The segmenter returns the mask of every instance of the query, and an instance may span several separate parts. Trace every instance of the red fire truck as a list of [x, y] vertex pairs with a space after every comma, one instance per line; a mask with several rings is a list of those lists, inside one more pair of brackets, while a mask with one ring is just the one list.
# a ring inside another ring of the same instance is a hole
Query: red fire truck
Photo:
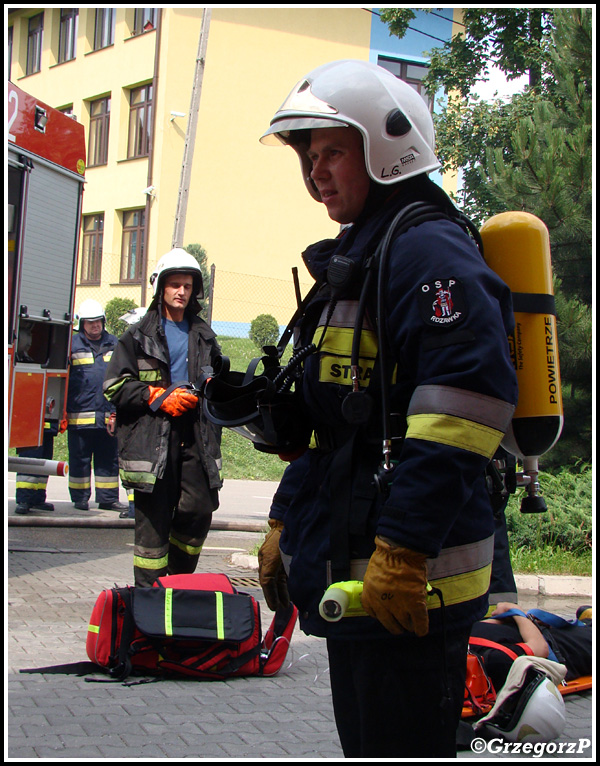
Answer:
[[[45, 420], [62, 420], [65, 416], [69, 353], [72, 329], [82, 197], [85, 167], [85, 143], [83, 126], [70, 117], [34, 98], [9, 82], [7, 92], [8, 171], [7, 270], [8, 396], [8, 447], [27, 447], [42, 445]], [[9, 470], [21, 470], [23, 458], [9, 459]], [[35, 469], [38, 474], [48, 472]]]

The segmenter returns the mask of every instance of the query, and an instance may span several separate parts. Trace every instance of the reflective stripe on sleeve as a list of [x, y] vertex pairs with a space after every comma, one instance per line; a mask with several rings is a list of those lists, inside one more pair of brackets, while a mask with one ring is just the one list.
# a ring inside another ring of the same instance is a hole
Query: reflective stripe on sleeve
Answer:
[[441, 415], [418, 415], [407, 418], [408, 426], [405, 439], [417, 439], [434, 442], [463, 449], [491, 459], [496, 451], [503, 437], [503, 432], [497, 431], [463, 419]]
[[490, 396], [448, 386], [427, 385], [416, 388], [410, 403], [407, 414], [408, 427], [406, 437], [439, 443], [467, 450], [491, 459], [510, 424], [514, 408], [512, 404]]
[[499, 431], [505, 432], [510, 424], [515, 409], [513, 405], [497, 398], [462, 389], [441, 385], [423, 385], [416, 388], [410, 401], [407, 416], [426, 414], [443, 414], [471, 420]]

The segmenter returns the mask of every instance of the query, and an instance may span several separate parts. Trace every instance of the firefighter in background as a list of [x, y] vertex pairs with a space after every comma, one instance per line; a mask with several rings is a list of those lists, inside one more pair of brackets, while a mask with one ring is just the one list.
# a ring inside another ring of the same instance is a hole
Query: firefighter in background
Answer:
[[[506, 337], [514, 322], [509, 289], [486, 264], [447, 195], [427, 177], [437, 167], [433, 122], [426, 104], [411, 87], [380, 67], [361, 61], [341, 61], [319, 67], [297, 83], [261, 140], [291, 146], [299, 156], [305, 184], [312, 197], [324, 205], [330, 218], [345, 227], [337, 238], [316, 243], [303, 252], [304, 263], [321, 289], [306, 308], [296, 328], [299, 348], [314, 342], [317, 351], [305, 360], [301, 395], [315, 433], [310, 448], [287, 468], [270, 511], [270, 531], [259, 553], [259, 575], [268, 605], [274, 610], [290, 599], [297, 606], [303, 631], [326, 638], [335, 721], [346, 758], [443, 758], [456, 756], [456, 733], [462, 710], [469, 632], [473, 623], [486, 615], [495, 524], [484, 473], [510, 424], [517, 398], [517, 386]], [[373, 316], [374, 296], [361, 296], [371, 258], [399, 213], [418, 201], [443, 211], [441, 218], [419, 222], [389, 240], [386, 271], [379, 278], [381, 304]], [[367, 614], [327, 623], [319, 614], [318, 604], [331, 581], [363, 580], [362, 604]], [[363, 372], [361, 380], [344, 380], [336, 371], [352, 365], [356, 329], [361, 331], [360, 360], [353, 368]], [[394, 413], [392, 437], [382, 450], [382, 415]], [[448, 310], [438, 316], [431, 297], [443, 289]], [[386, 386], [391, 407], [382, 407]], [[379, 350], [379, 327], [385, 343]]]
[[67, 424], [69, 463], [69, 493], [75, 509], [88, 511], [91, 494], [92, 462], [93, 466], [95, 489], [95, 500], [101, 509], [122, 512], [129, 507], [119, 501], [118, 448], [117, 441], [108, 431], [110, 416], [114, 409], [104, 396], [102, 389], [106, 368], [117, 342], [117, 338], [105, 330], [105, 312], [100, 303], [92, 299], [82, 302], [78, 315], [79, 322], [78, 331], [74, 333], [71, 348], [69, 381], [67, 399]]
[[202, 274], [197, 261], [183, 249], [177, 247], [161, 257], [150, 279], [155, 295], [143, 318], [128, 328], [120, 338], [107, 369], [103, 392], [115, 407], [121, 479], [128, 490], [134, 489], [135, 520], [134, 571], [136, 587], [148, 587], [165, 574], [194, 573], [214, 512], [218, 506], [218, 491], [222, 484], [220, 473], [220, 430], [206, 420], [197, 397], [189, 390], [189, 383], [195, 383], [221, 352], [214, 332], [198, 315], [201, 309], [198, 299], [203, 296]]

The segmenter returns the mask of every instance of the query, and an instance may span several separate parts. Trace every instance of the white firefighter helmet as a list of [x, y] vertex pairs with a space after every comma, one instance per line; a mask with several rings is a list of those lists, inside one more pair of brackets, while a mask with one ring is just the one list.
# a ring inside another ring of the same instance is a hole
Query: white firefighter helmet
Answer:
[[81, 320], [90, 320], [88, 321], [99, 319], [105, 320], [105, 311], [102, 305], [97, 301], [92, 299], [88, 299], [83, 301], [76, 316], [79, 321], [79, 327], [81, 327]]
[[520, 689], [509, 695], [493, 714], [485, 720], [485, 728], [502, 736], [505, 740], [513, 742], [549, 742], [559, 737], [562, 733], [566, 722], [564, 701], [556, 685], [545, 673], [535, 668], [529, 668]]
[[396, 77], [389, 71], [369, 62], [357, 60], [340, 60], [323, 65], [312, 71], [296, 85], [271, 121], [270, 127], [260, 139], [263, 144], [289, 144], [296, 150], [300, 158], [305, 183], [312, 196], [318, 201], [322, 200], [310, 176], [311, 164], [306, 154], [307, 144], [300, 141], [296, 131], [331, 127], [352, 126], [359, 130], [363, 139], [366, 168], [371, 180], [384, 185], [394, 184], [419, 174], [431, 172], [441, 166], [435, 154], [435, 131], [430, 111], [421, 96], [409, 85]]
[[153, 288], [153, 296], [156, 296], [159, 290], [159, 286], [165, 276], [170, 273], [181, 272], [193, 274], [194, 282], [194, 295], [201, 299], [204, 295], [204, 291], [202, 273], [198, 262], [192, 255], [182, 248], [174, 248], [160, 258], [153, 272], [150, 277], [150, 283]]

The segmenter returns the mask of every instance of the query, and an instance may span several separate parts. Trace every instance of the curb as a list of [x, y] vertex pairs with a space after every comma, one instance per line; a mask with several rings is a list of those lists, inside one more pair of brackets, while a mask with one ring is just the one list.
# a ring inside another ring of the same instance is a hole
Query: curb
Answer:
[[[591, 598], [593, 593], [593, 578], [587, 577], [520, 575], [515, 575], [515, 579], [519, 593], [530, 595], [535, 594], [558, 597], [582, 597]], [[247, 554], [235, 553], [230, 557], [233, 564], [240, 567], [256, 571], [258, 570], [258, 557]]]
[[537, 594], [549, 596], [566, 597], [586, 597], [591, 598], [593, 594], [593, 578], [589, 577], [565, 576], [537, 575], [515, 575], [515, 579], [519, 592], [526, 594]]

